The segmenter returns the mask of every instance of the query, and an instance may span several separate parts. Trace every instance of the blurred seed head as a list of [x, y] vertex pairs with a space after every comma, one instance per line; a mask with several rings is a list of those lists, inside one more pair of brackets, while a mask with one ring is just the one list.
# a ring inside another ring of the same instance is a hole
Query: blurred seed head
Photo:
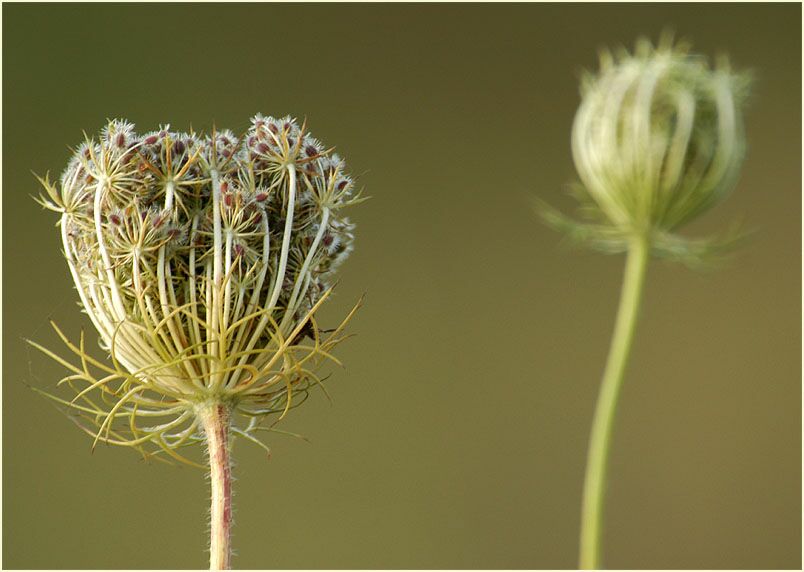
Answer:
[[654, 48], [647, 40], [640, 40], [633, 54], [603, 52], [599, 74], [585, 78], [582, 88], [582, 101], [575, 118], [572, 135], [573, 158], [584, 186], [613, 224], [644, 233], [654, 228], [672, 230], [687, 222], [723, 198], [734, 187], [743, 158], [745, 147], [742, 116], [747, 84], [745, 77], [732, 72], [724, 60], [711, 70], [702, 57], [689, 53], [684, 45], [673, 46], [668, 40]]
[[646, 236], [661, 250], [661, 244], [670, 238], [672, 233], [723, 199], [735, 186], [746, 149], [743, 122], [743, 110], [750, 82], [747, 75], [733, 72], [726, 58], [722, 56], [712, 68], [704, 57], [691, 53], [686, 43], [674, 43], [671, 36], [665, 35], [655, 47], [646, 39], [639, 40], [634, 51], [602, 51], [599, 72], [586, 74], [582, 79], [581, 90], [582, 99], [572, 127], [572, 152], [581, 183], [576, 192], [584, 203], [585, 215], [599, 226], [575, 227], [549, 208], [543, 212], [549, 222], [603, 249], [620, 250], [629, 236]]

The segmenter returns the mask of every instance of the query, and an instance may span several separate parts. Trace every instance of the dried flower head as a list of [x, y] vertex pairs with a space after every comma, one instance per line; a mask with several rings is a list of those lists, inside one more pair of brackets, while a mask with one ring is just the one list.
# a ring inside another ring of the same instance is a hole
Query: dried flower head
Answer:
[[209, 136], [172, 131], [167, 125], [141, 136], [135, 133], [133, 124], [120, 120], [111, 121], [96, 139], [88, 139], [78, 147], [57, 185], [41, 178], [47, 195], [39, 202], [59, 214], [64, 253], [83, 306], [113, 363], [108, 364], [89, 356], [83, 338], [75, 345], [56, 328], [69, 349], [79, 357], [77, 365], [32, 342], [72, 371], [61, 381], [77, 391], [72, 401], [54, 398], [77, 412], [79, 425], [101, 442], [135, 447], [147, 456], [162, 453], [187, 461], [176, 449], [205, 439], [199, 425], [199, 411], [212, 405], [225, 407], [232, 420], [232, 432], [262, 445], [255, 435], [266, 415], [282, 415], [303, 400], [309, 387], [320, 382], [314, 367], [343, 337], [343, 324], [325, 335], [317, 326], [314, 314], [331, 293], [332, 274], [351, 250], [354, 229], [342, 209], [361, 200], [341, 160], [290, 117], [278, 119], [256, 115], [245, 135], [213, 130]]
[[690, 53], [686, 44], [673, 44], [671, 36], [665, 35], [656, 47], [644, 39], [638, 41], [635, 51], [602, 52], [599, 73], [586, 75], [582, 82], [582, 101], [575, 117], [572, 134], [572, 152], [581, 183], [577, 191], [590, 224], [576, 223], [549, 209], [543, 211], [548, 221], [593, 246], [610, 251], [623, 251], [632, 236], [647, 236], [657, 253], [693, 260], [715, 245], [713, 241], [685, 241], [672, 233], [715, 204], [730, 192], [737, 180], [745, 149], [742, 114], [749, 82], [745, 75], [732, 73], [726, 58], [721, 58], [712, 70], [703, 57]]

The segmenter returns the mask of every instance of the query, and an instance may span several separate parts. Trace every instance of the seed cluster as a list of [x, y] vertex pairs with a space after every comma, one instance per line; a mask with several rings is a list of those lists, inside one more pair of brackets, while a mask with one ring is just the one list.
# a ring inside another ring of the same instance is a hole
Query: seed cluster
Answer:
[[[312, 316], [329, 293], [331, 276], [352, 248], [353, 226], [341, 209], [361, 200], [342, 160], [289, 117], [279, 119], [256, 115], [244, 136], [214, 130], [209, 136], [169, 130], [169, 125], [140, 136], [126, 120], [111, 121], [96, 140], [87, 140], [77, 148], [57, 187], [43, 180], [48, 197], [41, 200], [46, 207], [61, 213], [63, 249], [84, 307], [116, 365], [111, 376], [119, 386], [87, 375], [85, 381], [120, 400], [112, 402], [116, 410], [89, 405], [108, 439], [112, 420], [118, 415], [167, 402], [183, 411], [210, 400], [225, 402], [245, 414], [261, 415], [289, 409], [292, 390], [316, 379], [306, 363], [339, 341], [340, 328], [324, 342]], [[128, 435], [136, 441], [136, 427]]]

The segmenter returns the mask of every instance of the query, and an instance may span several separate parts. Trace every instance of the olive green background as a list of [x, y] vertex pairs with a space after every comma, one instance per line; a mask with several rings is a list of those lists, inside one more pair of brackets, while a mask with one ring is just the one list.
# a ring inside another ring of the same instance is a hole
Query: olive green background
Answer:
[[236, 446], [235, 567], [248, 568], [570, 568], [576, 566], [580, 495], [590, 420], [616, 308], [623, 258], [570, 249], [539, 223], [530, 206], [536, 195], [570, 212], [574, 204], [564, 191], [575, 176], [568, 143], [580, 69], [596, 66], [596, 49], [673, 28], [708, 56], [728, 50], [736, 67], [754, 69], [757, 85], [746, 117], [750, 152], [734, 196], [686, 230], [692, 235], [712, 233], [739, 219], [759, 232], [731, 262], [713, 272], [695, 272], [660, 260], [651, 266], [634, 357], [626, 380], [613, 444], [605, 538], [606, 565], [629, 568], [801, 568], [801, 9], [799, 5], [7, 5], [3, 9], [3, 562], [5, 568], [205, 568], [207, 485], [203, 471], [143, 463], [132, 451], [102, 446], [90, 455], [90, 440], [25, 384], [52, 389], [63, 369], [24, 345], [25, 336], [58, 348], [47, 320], [54, 319], [72, 336], [91, 324], [80, 313], [54, 226], [56, 217], [30, 200], [39, 191], [30, 171], [59, 173], [85, 130], [96, 133], [108, 117], [126, 117], [144, 131], [168, 122], [176, 129], [228, 127], [240, 132], [254, 113], [306, 115], [313, 134], [338, 148], [373, 199], [352, 209], [358, 227], [356, 251], [343, 267], [336, 297], [324, 311], [324, 327], [338, 320], [364, 291], [367, 303], [351, 325], [356, 336], [338, 349], [346, 369], [331, 368], [332, 406], [320, 392], [283, 422], [284, 429], [303, 433], [311, 443], [280, 435], [271, 437], [272, 458], [245, 442]]

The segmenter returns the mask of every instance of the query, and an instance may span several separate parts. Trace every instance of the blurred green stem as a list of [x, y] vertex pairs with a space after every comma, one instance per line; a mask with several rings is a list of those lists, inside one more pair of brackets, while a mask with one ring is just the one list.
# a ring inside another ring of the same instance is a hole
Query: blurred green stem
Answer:
[[230, 422], [230, 414], [228, 408], [222, 404], [212, 403], [201, 408], [198, 414], [206, 434], [210, 469], [211, 500], [210, 523], [210, 570], [230, 570], [232, 512], [231, 507], [231, 468], [229, 444]]
[[588, 452], [582, 506], [580, 549], [580, 569], [594, 570], [600, 568], [600, 545], [606, 481], [606, 470], [609, 447], [618, 398], [630, 352], [635, 330], [650, 251], [650, 245], [645, 237], [637, 237], [632, 240], [629, 248], [616, 323], [594, 416]]

